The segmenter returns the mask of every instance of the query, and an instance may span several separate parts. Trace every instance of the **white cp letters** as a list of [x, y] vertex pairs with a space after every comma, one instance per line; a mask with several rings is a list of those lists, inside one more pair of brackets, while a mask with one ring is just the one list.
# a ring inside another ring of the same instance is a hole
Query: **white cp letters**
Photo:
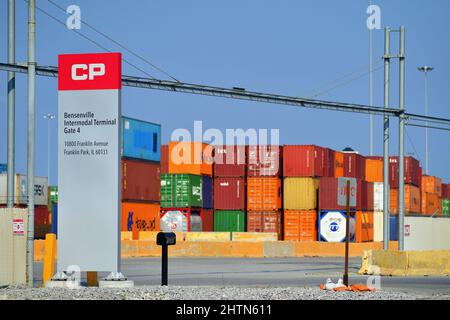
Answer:
[[96, 63], [94, 64], [76, 64], [72, 65], [71, 72], [72, 80], [78, 81], [87, 80], [94, 80], [95, 77], [104, 76], [106, 71], [105, 64], [100, 63]]

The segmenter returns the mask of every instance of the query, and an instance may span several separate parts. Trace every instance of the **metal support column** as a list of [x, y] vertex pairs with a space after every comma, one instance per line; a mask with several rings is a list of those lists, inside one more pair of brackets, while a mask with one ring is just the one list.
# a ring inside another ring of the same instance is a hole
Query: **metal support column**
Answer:
[[[383, 150], [383, 219], [383, 246], [386, 251], [389, 247], [389, 221], [390, 223], [389, 214], [389, 146], [389, 116], [385, 115], [384, 118], [384, 128], [383, 139], [384, 143]], [[385, 30], [385, 43], [384, 66], [384, 107], [389, 109], [389, 84], [390, 62], [390, 34], [391, 30], [388, 26]]]
[[33, 287], [34, 283], [34, 274], [33, 270], [34, 262], [34, 197], [35, 173], [34, 171], [35, 161], [35, 79], [36, 73], [35, 50], [35, 25], [36, 27], [35, 14], [36, 7], [35, 4], [35, 0], [29, 0], [28, 13], [28, 96], [28, 126], [27, 179], [28, 211], [28, 222], [27, 245], [27, 282], [29, 287]]
[[[398, 209], [398, 233], [399, 231], [398, 240], [398, 250], [403, 252], [404, 248], [404, 136], [405, 118], [402, 113], [399, 118], [399, 178]], [[402, 112], [405, 108], [405, 28], [403, 25], [400, 29], [399, 60], [399, 108]]]
[[[14, 207], [14, 185], [15, 163], [15, 72], [8, 72], [7, 94], [8, 98], [7, 125], [7, 207], [10, 208]], [[15, 0], [8, 0], [8, 63], [15, 63]]]

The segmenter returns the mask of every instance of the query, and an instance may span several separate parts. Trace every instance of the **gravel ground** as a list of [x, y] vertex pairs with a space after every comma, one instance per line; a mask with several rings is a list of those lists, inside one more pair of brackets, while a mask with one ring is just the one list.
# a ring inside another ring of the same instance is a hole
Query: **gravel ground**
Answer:
[[330, 292], [322, 291], [318, 288], [307, 288], [241, 287], [176, 287], [172, 286], [168, 287], [145, 286], [125, 289], [97, 288], [89, 288], [83, 287], [79, 289], [55, 289], [37, 288], [31, 289], [23, 287], [8, 287], [0, 289], [0, 300], [117, 300], [184, 300], [187, 296], [191, 300], [405, 300], [428, 299], [448, 299], [448, 296], [425, 296], [413, 295], [389, 290], [367, 293], [339, 292]]

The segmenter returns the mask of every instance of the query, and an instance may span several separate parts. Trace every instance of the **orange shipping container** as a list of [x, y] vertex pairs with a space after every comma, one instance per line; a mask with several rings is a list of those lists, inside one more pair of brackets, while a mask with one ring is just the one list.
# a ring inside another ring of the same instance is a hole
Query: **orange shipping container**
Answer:
[[358, 211], [357, 213], [356, 211], [356, 242], [360, 243], [363, 242], [372, 242], [374, 238], [374, 216], [373, 212], [362, 212]]
[[[404, 212], [407, 213], [417, 213], [417, 214], [421, 212], [421, 193], [419, 188], [412, 185], [405, 185], [404, 192]], [[398, 214], [398, 189], [390, 189], [390, 198], [389, 203], [390, 213], [396, 215]]]
[[275, 211], [281, 209], [282, 205], [281, 190], [281, 179], [274, 177], [249, 177], [247, 181], [247, 209], [250, 211]]
[[122, 202], [121, 227], [121, 231], [132, 231], [133, 236], [133, 240], [139, 240], [139, 231], [160, 231], [160, 205], [158, 204], [139, 203], [129, 202]]
[[422, 177], [421, 184], [421, 188], [422, 192], [431, 193], [437, 194], [440, 198], [442, 195], [442, 179], [437, 177], [431, 176], [427, 176], [423, 175]]
[[205, 175], [212, 176], [213, 150], [213, 146], [199, 142], [170, 142], [169, 145], [168, 155], [169, 161], [168, 171], [172, 174], [186, 174]]
[[373, 159], [368, 159], [367, 157], [366, 162], [366, 181], [373, 182], [383, 182], [383, 160]]
[[422, 204], [422, 208], [421, 212], [423, 215], [427, 215], [431, 216], [432, 215], [441, 216], [442, 214], [442, 202], [440, 197], [436, 194], [432, 193], [422, 192], [422, 198], [421, 202]]
[[339, 177], [343, 177], [344, 175], [344, 153], [336, 151], [335, 150], [334, 169], [334, 177], [338, 178]]
[[305, 241], [303, 242], [317, 241], [317, 211], [307, 211], [285, 210], [284, 213], [284, 240], [287, 241]]

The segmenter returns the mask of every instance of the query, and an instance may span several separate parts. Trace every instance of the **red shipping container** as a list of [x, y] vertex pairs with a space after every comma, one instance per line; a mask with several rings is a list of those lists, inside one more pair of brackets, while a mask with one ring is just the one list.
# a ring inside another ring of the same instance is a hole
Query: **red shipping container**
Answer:
[[127, 201], [160, 202], [160, 163], [147, 162], [136, 160], [122, 159], [122, 200]]
[[282, 234], [281, 211], [275, 212], [247, 212], [247, 232], [256, 232], [277, 233], [278, 235], [278, 240], [282, 240]]
[[276, 145], [255, 145], [246, 147], [247, 161], [247, 175], [252, 177], [255, 176], [280, 176], [282, 163], [281, 159], [283, 147]]
[[35, 206], [34, 213], [34, 238], [37, 239], [45, 239], [46, 234], [51, 232], [51, 222], [49, 213], [48, 208], [47, 206]]
[[372, 182], [368, 182], [363, 180], [361, 180], [361, 193], [362, 191], [363, 195], [361, 198], [361, 210], [366, 211], [373, 211], [374, 209], [374, 185]]
[[325, 150], [326, 154], [325, 161], [325, 165], [324, 176], [327, 177], [334, 177], [335, 173], [335, 151], [329, 148], [326, 148]]
[[444, 184], [443, 182], [442, 187], [442, 198], [446, 199], [450, 199], [450, 184]]
[[344, 153], [344, 177], [351, 177], [363, 180], [365, 180], [365, 157], [355, 153]]
[[283, 175], [286, 177], [320, 177], [324, 176], [324, 173], [328, 174], [327, 166], [328, 164], [326, 152], [324, 148], [312, 145], [307, 145], [303, 146], [284, 146], [283, 151]]
[[[404, 184], [411, 184], [420, 187], [422, 174], [419, 161], [412, 157], [409, 156], [404, 158]], [[399, 177], [399, 165], [398, 161], [399, 157], [389, 157], [389, 182], [390, 188], [398, 189]]]
[[215, 146], [214, 165], [214, 177], [246, 177], [246, 153], [245, 146]]
[[[346, 206], [338, 206], [338, 178], [323, 177], [319, 179], [319, 190], [318, 194], [319, 210], [346, 210]], [[363, 204], [367, 206], [367, 185], [365, 188], [366, 192], [363, 192], [363, 183], [361, 179], [357, 179], [357, 188], [356, 203], [356, 207], [352, 207], [351, 209], [361, 210]], [[372, 198], [373, 201], [373, 195]]]
[[169, 158], [168, 151], [169, 153], [168, 145], [162, 145], [161, 148], [161, 155], [160, 170], [161, 174], [167, 174], [168, 172]]
[[212, 209], [202, 209], [200, 213], [202, 224], [202, 231], [205, 232], [213, 232], [214, 230], [214, 213]]
[[214, 181], [214, 210], [245, 210], [246, 204], [246, 193], [245, 178], [227, 177], [222, 178], [216, 178]]

